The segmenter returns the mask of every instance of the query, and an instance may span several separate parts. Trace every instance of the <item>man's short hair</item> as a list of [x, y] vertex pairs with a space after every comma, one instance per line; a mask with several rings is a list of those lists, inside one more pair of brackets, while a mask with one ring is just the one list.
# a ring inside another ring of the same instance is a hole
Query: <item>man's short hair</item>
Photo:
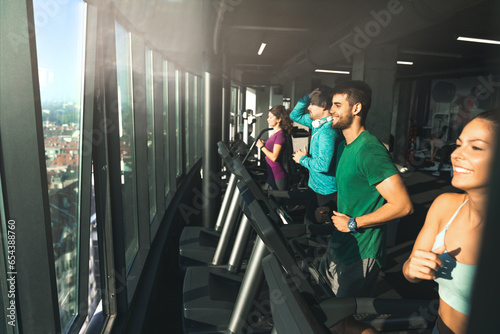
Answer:
[[347, 94], [347, 99], [351, 107], [357, 103], [361, 103], [362, 107], [360, 114], [364, 122], [371, 105], [372, 88], [368, 84], [362, 81], [355, 80], [351, 80], [340, 83], [334, 87], [332, 91], [332, 95], [343, 94]]
[[332, 99], [333, 95], [331, 94], [332, 90], [332, 88], [325, 85], [321, 85], [318, 89], [319, 92], [317, 93], [312, 94], [311, 99], [311, 104], [314, 105], [318, 106], [322, 106], [323, 103], [326, 103], [325, 110], [330, 110], [332, 105]]

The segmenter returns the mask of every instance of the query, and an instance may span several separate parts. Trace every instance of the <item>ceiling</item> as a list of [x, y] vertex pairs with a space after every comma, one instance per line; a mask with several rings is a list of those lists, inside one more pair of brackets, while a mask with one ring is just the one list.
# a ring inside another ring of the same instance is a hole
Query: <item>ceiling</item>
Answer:
[[[497, 73], [500, 66], [500, 46], [456, 41], [458, 35], [500, 40], [500, 1], [496, 0], [204, 0], [114, 0], [120, 10], [147, 39], [171, 59], [177, 61], [196, 73], [201, 71], [201, 56], [204, 51], [223, 55], [232, 78], [248, 85], [281, 84], [299, 76], [314, 74], [316, 68], [328, 69], [351, 70], [353, 57], [375, 45], [392, 44], [398, 47], [398, 60], [413, 61], [413, 66], [397, 65], [397, 77], [452, 76]], [[268, 44], [261, 56], [256, 54], [262, 42]]]
[[[469, 73], [490, 73], [500, 68], [500, 46], [457, 41], [456, 36], [465, 36], [500, 40], [500, 1], [420, 0], [389, 0], [353, 1], [313, 0], [234, 0], [225, 2], [234, 4], [224, 11], [220, 40], [224, 52], [228, 57], [234, 75], [240, 74], [249, 83], [274, 83], [290, 79], [297, 76], [313, 73], [316, 68], [350, 70], [353, 56], [375, 44], [397, 44], [399, 60], [412, 61], [414, 66], [398, 65], [397, 70], [400, 77], [431, 75], [435, 74], [460, 75]], [[257, 52], [262, 42], [268, 44], [260, 57]]]

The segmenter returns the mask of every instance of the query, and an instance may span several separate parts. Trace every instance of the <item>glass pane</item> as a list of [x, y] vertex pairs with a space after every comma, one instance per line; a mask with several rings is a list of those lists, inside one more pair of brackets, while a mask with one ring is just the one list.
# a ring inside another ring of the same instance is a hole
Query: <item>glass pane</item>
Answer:
[[198, 128], [198, 125], [200, 121], [200, 112], [198, 100], [199, 98], [199, 83], [198, 76], [193, 76], [193, 110], [192, 125], [194, 141], [194, 153], [193, 155], [195, 160], [199, 158], [200, 156], [199, 144], [200, 132]]
[[198, 138], [198, 145], [200, 145], [200, 158], [203, 157], [203, 139], [205, 135], [204, 129], [203, 128], [203, 124], [205, 124], [205, 119], [204, 121], [205, 114], [205, 110], [203, 96], [203, 86], [202, 77], [198, 77], [198, 106], [199, 112], [198, 127], [198, 131], [200, 135], [200, 138]]
[[191, 162], [191, 152], [192, 150], [190, 146], [190, 124], [192, 120], [192, 114], [191, 116], [192, 111], [190, 109], [190, 92], [191, 94], [190, 85], [190, 74], [185, 72], [185, 88], [184, 93], [185, 115], [185, 149], [186, 165], [186, 169], [189, 169]]
[[231, 106], [230, 127], [230, 131], [229, 136], [230, 134], [230, 140], [235, 140], [236, 125], [236, 121], [238, 113], [238, 88], [233, 86], [231, 88]]
[[181, 114], [180, 87], [181, 74], [177, 69], [175, 72], [175, 95], [176, 117], [176, 160], [177, 168], [176, 175], [177, 177], [181, 176], [182, 172], [182, 149], [181, 126]]
[[101, 299], [101, 279], [100, 274], [99, 253], [98, 238], [96, 212], [94, 178], [94, 166], [92, 163], [91, 191], [90, 226], [89, 251], [89, 270], [88, 293], [88, 311], [87, 316], [80, 332], [80, 333], [84, 333], [90, 322], [94, 314], [102, 310]]
[[164, 168], [165, 186], [165, 195], [167, 195], [171, 189], [170, 182], [170, 170], [169, 166], [170, 154], [169, 147], [170, 143], [169, 138], [168, 123], [168, 79], [168, 62], [165, 60], [163, 63], [163, 113], [164, 121], [163, 125], [164, 147], [164, 162], [165, 170]]
[[116, 52], [116, 59], [118, 99], [119, 133], [120, 139], [120, 154], [121, 176], [123, 208], [123, 218], [125, 234], [125, 255], [128, 268], [129, 268], [139, 248], [138, 237], [137, 198], [136, 185], [134, 120], [132, 80], [131, 39], [131, 34], [117, 23], [115, 24]]
[[157, 212], [156, 191], [156, 180], [155, 159], [155, 155], [154, 118], [154, 89], [153, 54], [152, 50], [146, 48], [145, 55], [146, 81], [147, 120], [147, 160], [148, 166], [149, 188], [149, 198], [150, 218], [150, 222], [153, 222]]
[[[254, 115], [256, 112], [256, 90], [251, 88], [247, 88], [246, 95], [246, 107], [243, 109], [247, 110], [250, 109]], [[253, 134], [255, 134], [255, 123], [253, 123], [248, 129], [248, 134], [244, 136], [244, 141], [249, 145], [250, 141], [249, 137]]]
[[81, 137], [81, 117], [83, 101], [82, 96], [83, 84], [86, 4], [82, 1], [73, 0], [58, 4], [57, 11], [48, 13], [45, 0], [33, 0], [34, 11], [43, 126], [49, 195], [54, 254], [61, 327], [63, 332], [66, 332], [77, 313], [78, 295], [78, 253], [80, 218], [79, 212]]

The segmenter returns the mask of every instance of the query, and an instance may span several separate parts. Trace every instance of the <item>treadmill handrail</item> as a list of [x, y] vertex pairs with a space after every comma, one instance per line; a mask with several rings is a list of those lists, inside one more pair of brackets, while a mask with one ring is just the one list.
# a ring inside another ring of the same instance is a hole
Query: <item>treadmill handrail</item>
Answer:
[[265, 128], [267, 129], [263, 129], [258, 135], [250, 147], [247, 154], [242, 161], [242, 163], [245, 163], [250, 154], [254, 147], [255, 147], [256, 143], [264, 133], [269, 131], [274, 129], [272, 128]]

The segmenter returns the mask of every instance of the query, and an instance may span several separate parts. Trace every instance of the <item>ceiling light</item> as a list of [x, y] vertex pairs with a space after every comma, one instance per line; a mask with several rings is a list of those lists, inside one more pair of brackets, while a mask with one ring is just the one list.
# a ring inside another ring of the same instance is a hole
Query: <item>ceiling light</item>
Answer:
[[331, 70], [316, 69], [315, 72], [326, 73], [343, 74], [350, 74], [350, 72], [348, 71]]
[[397, 61], [397, 64], [402, 65], [413, 65], [413, 62], [407, 61]]
[[459, 41], [463, 41], [480, 43], [493, 44], [500, 45], [500, 41], [494, 40], [483, 39], [467, 37], [460, 36], [456, 39]]
[[266, 43], [262, 43], [258, 52], [258, 55], [261, 55], [263, 52], [266, 46]]
[[429, 56], [446, 57], [457, 58], [461, 58], [462, 56], [461, 54], [447, 53], [440, 52], [436, 52], [425, 50], [413, 50], [409, 49], [411, 50], [400, 50], [400, 53], [405, 54], [422, 55]]
[[282, 27], [276, 27], [256, 26], [248, 26], [238, 25], [236, 26], [232, 26], [233, 29], [244, 30], [256, 30], [271, 31], [292, 32], [309, 32], [310, 30], [311, 29], [303, 28]]

